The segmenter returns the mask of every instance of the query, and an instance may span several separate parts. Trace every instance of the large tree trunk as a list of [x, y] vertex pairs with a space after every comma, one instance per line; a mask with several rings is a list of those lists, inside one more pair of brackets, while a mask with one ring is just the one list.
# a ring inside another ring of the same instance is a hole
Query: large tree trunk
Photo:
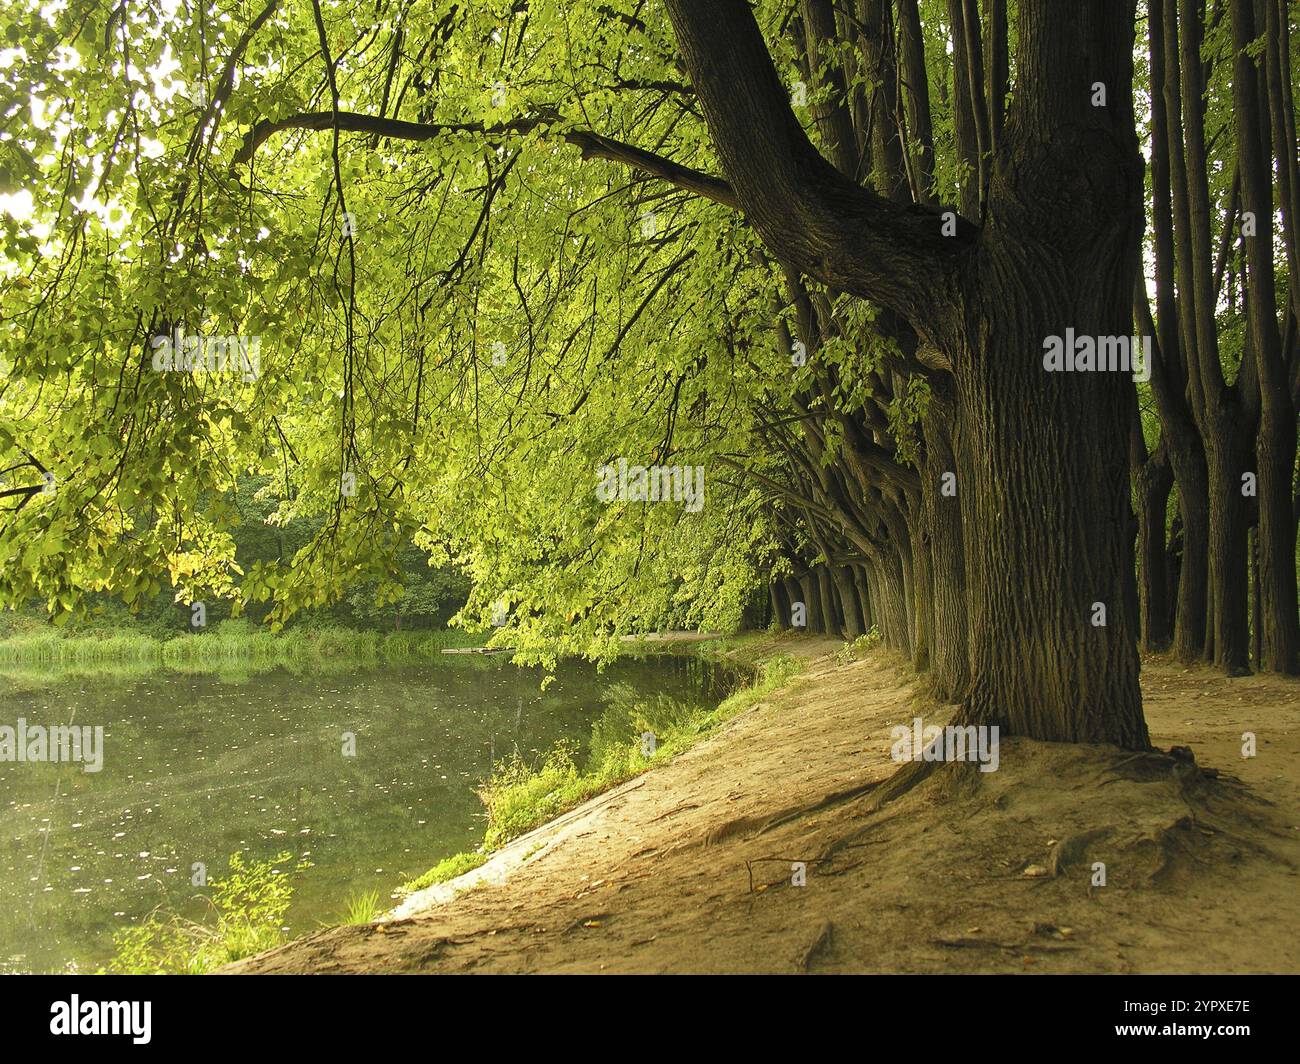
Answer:
[[845, 638], [841, 620], [835, 586], [829, 565], [825, 564], [816, 568], [817, 587], [823, 619], [822, 632], [840, 641]]
[[786, 594], [784, 582], [780, 580], [774, 579], [769, 582], [769, 594], [773, 620], [778, 628], [785, 629], [790, 626], [790, 609]]
[[878, 608], [882, 641], [888, 646], [910, 657], [911, 647], [908, 626], [908, 605], [904, 588], [902, 561], [894, 551], [882, 555], [877, 567], [873, 599]]
[[934, 198], [934, 146], [928, 80], [917, 0], [897, 0], [902, 88], [906, 105], [907, 143], [915, 153], [910, 167], [917, 202], [930, 203]]
[[856, 564], [851, 567], [858, 598], [862, 613], [864, 632], [869, 633], [876, 623], [871, 600], [866, 566], [862, 564]]
[[[786, 598], [790, 611], [785, 618], [789, 626], [795, 631], [806, 632], [809, 624], [807, 600], [801, 583], [796, 577], [787, 577], [782, 581], [786, 592]], [[795, 612], [796, 604], [803, 608], [803, 615], [796, 619]]]
[[1198, 439], [1185, 449], [1171, 444], [1170, 453], [1179, 490], [1179, 512], [1183, 538], [1175, 612], [1173, 654], [1179, 661], [1189, 664], [1202, 659], [1204, 655], [1209, 596], [1208, 572], [1209, 530], [1208, 478], [1203, 451]]
[[1247, 523], [1241, 495], [1241, 476], [1247, 465], [1244, 442], [1249, 436], [1240, 387], [1229, 387], [1223, 379], [1217, 336], [1202, 88], [1201, 15], [1194, 0], [1179, 0], [1177, 26], [1171, 8], [1166, 8], [1167, 95], [1174, 79], [1175, 62], [1181, 88], [1180, 98], [1171, 102], [1170, 117], [1175, 133], [1180, 112], [1186, 147], [1185, 161], [1180, 162], [1180, 151], [1170, 153], [1175, 162], [1175, 187], [1185, 183], [1185, 206], [1179, 207], [1176, 218], [1186, 231], [1179, 243], [1179, 258], [1190, 260], [1190, 267], [1179, 278], [1190, 281], [1184, 301], [1191, 313], [1184, 340], [1193, 357], [1197, 419], [1206, 455], [1209, 503], [1209, 584], [1212, 607], [1206, 650], [1217, 664], [1232, 674], [1248, 669], [1246, 542]]
[[[1178, 487], [1179, 518], [1183, 531], [1183, 545], [1176, 597], [1173, 654], [1185, 664], [1200, 660], [1204, 654], [1208, 601], [1208, 549], [1209, 537], [1208, 474], [1203, 446], [1188, 399], [1189, 383], [1195, 391], [1197, 378], [1188, 371], [1195, 340], [1192, 277], [1188, 252], [1178, 253], [1174, 238], [1179, 233], [1179, 247], [1185, 242], [1187, 201], [1179, 130], [1170, 122], [1170, 109], [1180, 116], [1180, 93], [1177, 75], [1176, 40], [1170, 29], [1174, 0], [1150, 0], [1148, 21], [1152, 96], [1152, 182], [1157, 321], [1152, 323], [1144, 292], [1139, 292], [1139, 324], [1147, 334], [1157, 334], [1158, 363], [1153, 367], [1152, 388], [1159, 411], [1163, 436]], [[1166, 48], [1173, 49], [1175, 62], [1166, 63]], [[1175, 272], [1182, 306], [1175, 300]]]
[[931, 536], [919, 497], [912, 506], [913, 511], [908, 523], [911, 534], [911, 549], [913, 584], [911, 591], [910, 613], [913, 618], [912, 667], [919, 672], [930, 670], [933, 654], [934, 581], [931, 566]]
[[[1045, 373], [1041, 357], [1044, 339], [1072, 328], [1080, 335], [1127, 337], [1142, 224], [1142, 171], [1132, 109], [1132, 59], [1135, 0], [1021, 0], [1017, 10], [1017, 89], [991, 170], [987, 214], [980, 228], [961, 221], [953, 233], [937, 212], [899, 204], [852, 183], [816, 152], [793, 112], [749, 6], [744, 0], [665, 0], [719, 160], [749, 223], [781, 260], [837, 290], [870, 299], [907, 321], [955, 366], [963, 463], [961, 486], [968, 556], [980, 570], [971, 584], [971, 675], [966, 716], [1036, 739], [1114, 743], [1139, 750], [1149, 745], [1140, 702], [1135, 634], [1124, 609], [1124, 587], [1135, 563], [1128, 529], [1127, 418], [1132, 381], [1122, 373]], [[904, 560], [882, 553], [873, 605], [881, 615], [898, 611], [904, 638], [907, 624]], [[966, 55], [967, 113], [974, 121], [976, 168], [989, 131], [976, 55]], [[961, 22], [968, 41], [980, 39], [974, 3], [963, 3]], [[1093, 107], [1095, 82], [1105, 85], [1107, 104]], [[894, 550], [907, 551], [910, 544], [891, 527]], [[1096, 602], [1106, 609], [1106, 625], [1094, 626]]]
[[810, 571], [798, 577], [801, 588], [801, 598], [805, 605], [806, 611], [807, 631], [823, 635], [827, 631], [825, 619], [824, 606], [821, 597], [817, 573]]
[[855, 640], [864, 633], [865, 629], [852, 569], [847, 566], [834, 566], [831, 571], [840, 603], [846, 637], [850, 640]]
[[972, 680], [966, 704], [973, 719], [1002, 725], [1013, 733], [1061, 741], [1108, 742], [1139, 749], [1148, 743], [1140, 706], [1137, 653], [1124, 602], [1125, 570], [1133, 564], [1128, 520], [1125, 379], [1113, 374], [1049, 374], [1045, 401], [1042, 363], [1028, 356], [1067, 319], [1091, 335], [1122, 335], [1127, 301], [1120, 292], [1106, 294], [1106, 275], [1132, 268], [1115, 262], [1092, 273], [1098, 289], [1089, 295], [1045, 282], [1058, 275], [1051, 246], [1040, 249], [1041, 268], [990, 251], [980, 271], [986, 283], [1005, 291], [970, 318], [960, 380], [962, 434], [970, 441], [973, 463], [967, 478], [975, 524], [970, 540], [981, 577], [972, 606]]
[[985, 170], [982, 155], [987, 148], [986, 135], [981, 136], [987, 112], [983, 104], [980, 53], [969, 46], [979, 40], [977, 26], [973, 43], [966, 18], [967, 0], [947, 0], [947, 9], [952, 37], [954, 70], [953, 125], [957, 154], [961, 171], [958, 201], [960, 211], [969, 218], [978, 218], [984, 193], [982, 179]]
[[[952, 449], [948, 426], [956, 410], [951, 396], [939, 390], [931, 398], [932, 414], [925, 423], [927, 446], [922, 492], [930, 534], [930, 551], [933, 594], [933, 642], [931, 664], [938, 690], [946, 699], [957, 700], [963, 697], [970, 676], [967, 604], [967, 590], [960, 495], [961, 485], [956, 478], [957, 462]], [[946, 487], [957, 494], [944, 494]]]
[[[1021, 83], [1053, 91], [1017, 95], [993, 177], [987, 221], [965, 291], [956, 353], [960, 428], [970, 469], [964, 499], [975, 520], [969, 537], [981, 576], [972, 606], [972, 680], [966, 703], [969, 716], [1036, 738], [1147, 747], [1149, 738], [1141, 711], [1135, 638], [1124, 604], [1125, 583], [1133, 569], [1127, 483], [1131, 378], [1118, 372], [1046, 372], [1041, 356], [1047, 336], [1077, 335], [1128, 336], [1141, 226], [1142, 169], [1131, 112], [1132, 3], [1056, 5], [1026, 0], [1020, 5], [1018, 70]], [[1106, 85], [1108, 106], [1092, 108], [1087, 87], [1097, 81]]]
[[1207, 640], [1206, 654], [1216, 665], [1233, 675], [1249, 672], [1247, 592], [1247, 533], [1249, 528], [1248, 511], [1242, 496], [1242, 473], [1249, 468], [1249, 457], [1239, 430], [1242, 414], [1238, 403], [1225, 396], [1225, 402], [1210, 412], [1204, 422], [1209, 480], [1209, 577], [1212, 606], [1211, 638]]

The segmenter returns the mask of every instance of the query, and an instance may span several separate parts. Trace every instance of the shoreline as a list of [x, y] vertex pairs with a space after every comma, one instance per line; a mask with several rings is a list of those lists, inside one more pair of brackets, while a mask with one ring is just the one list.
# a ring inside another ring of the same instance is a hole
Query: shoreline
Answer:
[[[672, 758], [696, 745], [737, 713], [743, 712], [754, 699], [780, 688], [799, 674], [796, 670], [770, 680], [764, 675], [767, 667], [787, 656], [775, 651], [783, 645], [779, 639], [758, 631], [727, 638], [713, 633], [669, 632], [640, 636], [624, 636], [624, 640], [649, 646], [651, 655], [689, 646], [688, 655], [752, 671], [749, 684], [739, 687], [708, 714], [716, 721], [687, 746], [663, 752], [666, 756], [652, 756], [627, 777], [613, 781], [583, 800], [517, 836], [489, 848], [486, 840], [478, 849], [450, 855], [410, 883], [433, 877], [431, 884], [408, 891], [400, 886], [394, 896], [405, 893], [398, 903], [377, 917], [377, 921], [401, 919], [450, 900], [458, 893], [483, 883], [502, 883], [512, 871], [532, 859], [539, 858], [550, 845], [548, 829], [560, 829], [587, 808], [638, 786], [644, 775], [670, 762]], [[468, 871], [443, 879], [438, 874], [441, 869], [470, 866]]]
[[[372, 924], [329, 928], [218, 970], [223, 973], [402, 972], [1092, 972], [1267, 972], [1300, 970], [1287, 945], [1300, 924], [1300, 684], [1268, 675], [1238, 679], [1156, 658], [1143, 660], [1145, 706], [1157, 747], [1189, 747], [1196, 761], [1158, 750], [1135, 757], [1116, 748], [1005, 739], [998, 772], [945, 762], [923, 778], [889, 759], [890, 728], [919, 715], [943, 724], [953, 709], [934, 703], [900, 658], [878, 649], [850, 662], [830, 640], [783, 640], [807, 654], [807, 670], [672, 759], [505, 845], [490, 864], [414, 897]], [[1239, 748], [1243, 728], [1260, 733], [1260, 756], [1243, 760]], [[1244, 903], [1272, 912], [1268, 927], [1240, 924]]]

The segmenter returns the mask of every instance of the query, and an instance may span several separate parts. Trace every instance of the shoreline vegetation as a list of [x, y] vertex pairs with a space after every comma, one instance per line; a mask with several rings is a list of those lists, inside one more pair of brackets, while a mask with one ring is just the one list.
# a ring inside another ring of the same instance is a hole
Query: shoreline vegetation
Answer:
[[483, 842], [477, 849], [451, 855], [397, 890], [397, 900], [457, 878], [483, 865], [505, 844], [574, 809], [582, 803], [660, 765], [715, 731], [719, 726], [778, 690], [804, 670], [801, 661], [781, 653], [749, 655], [745, 651], [761, 637], [759, 632], [749, 637], [719, 639], [697, 645], [694, 652], [706, 658], [752, 669], [752, 682], [736, 689], [712, 710], [662, 696], [645, 698], [617, 685], [609, 692], [607, 709], [594, 725], [589, 752], [580, 770], [573, 749], [560, 744], [531, 766], [516, 756], [498, 763], [492, 776], [477, 789], [488, 819]]
[[[1291, 937], [1276, 932], [1300, 924], [1295, 875], [1300, 859], [1294, 814], [1300, 802], [1300, 707], [1294, 679], [1262, 675], [1226, 679], [1206, 664], [1184, 665], [1168, 654], [1144, 657], [1143, 690], [1155, 748], [1139, 757], [1110, 744], [1061, 744], [1008, 736], [997, 773], [958, 761], [935, 763], [925, 773], [894, 760], [892, 730], [917, 716], [947, 723], [956, 712], [904, 658], [885, 646], [849, 654], [837, 639], [804, 637], [758, 643], [806, 661], [802, 674], [686, 752], [500, 848], [479, 870], [415, 896], [375, 924], [334, 926], [221, 968], [221, 974], [586, 974], [709, 973], [1046, 974], [1261, 973], [1295, 971]], [[1268, 742], [1255, 757], [1242, 756], [1242, 727], [1268, 720]], [[1242, 922], [1243, 905], [1274, 918]]]
[[91, 668], [135, 665], [171, 667], [210, 666], [238, 663], [275, 665], [335, 658], [346, 663], [372, 661], [407, 661], [424, 659], [444, 649], [480, 646], [485, 637], [456, 629], [438, 629], [389, 632], [338, 625], [304, 627], [276, 633], [243, 620], [224, 620], [201, 634], [124, 631], [120, 628], [93, 627], [83, 631], [65, 632], [45, 627], [25, 630], [0, 638], [0, 672], [48, 667], [62, 671], [82, 666]]
[[[514, 754], [495, 764], [493, 773], [476, 788], [486, 812], [484, 839], [479, 848], [445, 857], [423, 874], [397, 888], [390, 897], [394, 905], [429, 887], [450, 881], [476, 869], [507, 844], [598, 795], [663, 764], [716, 731], [725, 722], [766, 699], [804, 670], [801, 660], [781, 652], [781, 641], [757, 632], [694, 643], [682, 652], [749, 671], [752, 677], [712, 708], [664, 695], [641, 695], [625, 684], [613, 684], [604, 697], [606, 708], [593, 726], [588, 752], [581, 762], [574, 744], [557, 744], [531, 763]], [[280, 928], [292, 894], [291, 871], [284, 860], [243, 864], [242, 856], [232, 856], [228, 904], [213, 911], [217, 921], [195, 922], [161, 912], [113, 937], [118, 953], [100, 973], [129, 974], [199, 974], [287, 942], [289, 936]], [[338, 924], [356, 924], [380, 919], [387, 909], [376, 897], [341, 899]], [[671, 652], [671, 645], [659, 644], [659, 653]]]

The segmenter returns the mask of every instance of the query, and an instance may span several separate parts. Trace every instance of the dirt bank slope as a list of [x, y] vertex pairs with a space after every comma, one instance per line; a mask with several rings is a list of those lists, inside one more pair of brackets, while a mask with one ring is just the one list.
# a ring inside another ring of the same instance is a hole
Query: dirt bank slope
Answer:
[[[918, 716], [942, 724], [949, 709], [927, 704], [901, 667], [882, 651], [845, 666], [824, 655], [772, 701], [743, 714], [697, 748], [517, 843], [515, 866], [501, 882], [484, 882], [415, 918], [364, 927], [331, 928], [228, 968], [234, 972], [1300, 972], [1294, 948], [1300, 914], [1300, 683], [1267, 677], [1234, 679], [1153, 660], [1144, 666], [1146, 711], [1156, 745], [1190, 747], [1197, 759], [1128, 755], [1117, 750], [1004, 740], [997, 772], [981, 773], [969, 765], [942, 765], [904, 795], [884, 804], [870, 784], [893, 776], [890, 728]], [[1257, 735], [1258, 757], [1241, 758], [1241, 732]], [[790, 885], [793, 861], [807, 863], [807, 886]], [[1095, 862], [1105, 863], [1106, 886], [1093, 886]], [[807, 642], [805, 653], [822, 653], [829, 644]]]

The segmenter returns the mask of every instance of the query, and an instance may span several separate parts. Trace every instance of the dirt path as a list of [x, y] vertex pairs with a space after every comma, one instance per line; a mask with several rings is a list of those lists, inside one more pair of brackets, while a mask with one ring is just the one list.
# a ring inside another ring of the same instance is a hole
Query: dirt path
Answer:
[[[480, 873], [481, 882], [412, 919], [325, 930], [226, 969], [235, 972], [1296, 972], [1300, 910], [1300, 683], [1268, 677], [1233, 679], [1152, 660], [1143, 666], [1147, 716], [1156, 745], [1191, 747], [1198, 765], [1222, 773], [1211, 780], [1177, 757], [1126, 755], [1112, 749], [1004, 740], [997, 772], [981, 773], [969, 765], [942, 765], [909, 792], [883, 805], [876, 790], [845, 798], [845, 792], [893, 776], [890, 728], [919, 716], [940, 725], [951, 708], [929, 705], [885, 651], [845, 666], [826, 655], [832, 644], [809, 640], [793, 645], [816, 658], [805, 675], [686, 754], [518, 841]], [[1241, 757], [1243, 731], [1257, 735], [1257, 757]], [[790, 884], [795, 860], [807, 865], [807, 886]], [[1106, 865], [1106, 886], [1093, 886], [1095, 861]]]

